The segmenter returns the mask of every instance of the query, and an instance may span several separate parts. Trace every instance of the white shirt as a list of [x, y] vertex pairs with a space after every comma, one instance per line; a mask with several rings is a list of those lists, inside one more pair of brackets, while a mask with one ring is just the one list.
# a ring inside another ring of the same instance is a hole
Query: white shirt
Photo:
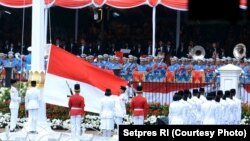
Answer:
[[241, 100], [237, 98], [234, 96], [233, 99], [234, 102], [235, 100], [235, 120], [236, 118], [235, 122], [236, 120], [236, 124], [240, 124], [242, 111]]
[[21, 97], [19, 96], [19, 92], [18, 91], [15, 87], [11, 86], [10, 92], [10, 96], [11, 100], [10, 103], [9, 108], [14, 109], [18, 109], [19, 107], [19, 105], [21, 101]]
[[217, 108], [218, 110], [218, 106], [214, 100], [208, 100], [208, 101], [202, 104], [201, 106], [201, 110], [202, 124], [206, 125], [210, 125], [217, 124], [218, 115]]
[[191, 113], [192, 111], [195, 117], [194, 120], [192, 124], [200, 124], [201, 118], [201, 106], [202, 102], [197, 96], [193, 96], [190, 100], [192, 106]]
[[25, 100], [25, 108], [28, 110], [33, 109], [37, 109], [41, 106], [38, 106], [41, 104], [39, 104], [41, 100], [40, 93], [40, 92], [37, 88], [33, 88], [33, 87], [29, 89], [28, 89], [26, 93]]
[[185, 103], [184, 105], [182, 102], [178, 101], [172, 101], [174, 102], [170, 103], [169, 110], [169, 114], [168, 116], [169, 120], [169, 124], [172, 125], [180, 124], [181, 125], [185, 123], [183, 117], [187, 116], [186, 115]]
[[105, 96], [102, 100], [101, 98], [101, 102], [100, 117], [103, 118], [114, 118], [115, 114], [115, 101], [113, 97], [111, 96]]

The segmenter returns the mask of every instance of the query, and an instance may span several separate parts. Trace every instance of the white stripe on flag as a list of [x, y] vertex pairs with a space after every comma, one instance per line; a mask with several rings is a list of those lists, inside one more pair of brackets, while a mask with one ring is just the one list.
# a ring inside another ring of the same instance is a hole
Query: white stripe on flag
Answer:
[[66, 79], [62, 77], [47, 73], [46, 76], [44, 90], [44, 99], [46, 103], [48, 103], [61, 106], [68, 107], [68, 101], [69, 97], [66, 96], [69, 95], [70, 95], [70, 91], [67, 85], [66, 80], [74, 93], [74, 84], [78, 83], [79, 84], [80, 84], [81, 91], [80, 94], [84, 97], [85, 101], [85, 111], [89, 111], [97, 113], [99, 113], [100, 109], [100, 100], [103, 96], [104, 98], [104, 91], [102, 91], [99, 89], [88, 84], [82, 82], [76, 81], [70, 79]]

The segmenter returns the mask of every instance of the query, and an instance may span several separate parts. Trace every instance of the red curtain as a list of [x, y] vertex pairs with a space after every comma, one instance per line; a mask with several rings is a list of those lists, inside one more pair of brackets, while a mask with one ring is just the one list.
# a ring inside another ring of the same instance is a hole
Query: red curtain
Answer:
[[[188, 6], [188, 0], [105, 0], [80, 0], [45, 0], [45, 3], [48, 4], [54, 2], [55, 2], [54, 5], [63, 7], [68, 8], [81, 8], [86, 7], [93, 4], [97, 6], [102, 6], [104, 3], [110, 6], [118, 8], [131, 8], [146, 4], [150, 6], [156, 6], [158, 3], [163, 5], [172, 9], [181, 10], [187, 10]], [[0, 5], [4, 5], [2, 6], [17, 8], [28, 7], [32, 5], [32, 0], [0, 0]], [[240, 0], [240, 6], [244, 8], [247, 6], [247, 0]]]
[[172, 9], [183, 10], [187, 10], [188, 6], [188, 0], [161, 0], [161, 4]]
[[55, 3], [56, 6], [58, 6], [66, 8], [81, 8], [86, 7], [92, 4], [92, 0], [56, 0]]
[[122, 8], [131, 8], [139, 6], [145, 4], [146, 0], [107, 0], [106, 3], [108, 5], [113, 6], [111, 7]]

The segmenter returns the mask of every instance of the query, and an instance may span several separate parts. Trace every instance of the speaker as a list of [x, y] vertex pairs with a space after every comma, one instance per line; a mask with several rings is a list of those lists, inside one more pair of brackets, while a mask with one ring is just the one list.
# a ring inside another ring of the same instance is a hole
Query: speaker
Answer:
[[168, 125], [169, 123], [168, 117], [160, 117], [162, 118], [157, 118], [156, 124], [159, 125]]
[[202, 21], [213, 21], [218, 22], [223, 21], [236, 22], [242, 19], [242, 15], [243, 13], [240, 8], [240, 0], [189, 0], [188, 5], [188, 12], [189, 20], [193, 21], [197, 20]]

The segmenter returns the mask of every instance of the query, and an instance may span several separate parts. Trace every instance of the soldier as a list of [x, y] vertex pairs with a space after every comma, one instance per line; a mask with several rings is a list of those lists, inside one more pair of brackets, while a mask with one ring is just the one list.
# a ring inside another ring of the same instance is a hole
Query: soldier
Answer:
[[75, 84], [74, 86], [74, 90], [75, 94], [71, 96], [68, 102], [68, 104], [70, 111], [69, 116], [70, 114], [71, 128], [71, 135], [74, 136], [79, 136], [81, 131], [81, 118], [84, 114], [85, 103], [84, 99], [85, 98], [80, 95], [80, 86], [79, 84]]
[[104, 137], [111, 137], [111, 132], [114, 128], [115, 109], [115, 102], [114, 98], [111, 97], [112, 94], [110, 89], [106, 89], [105, 93], [105, 97], [102, 99], [101, 100], [101, 106], [100, 115], [101, 123], [100, 128], [102, 131]]
[[200, 124], [201, 122], [201, 106], [202, 102], [198, 97], [198, 89], [193, 89], [193, 96], [190, 100], [190, 102], [192, 106], [191, 112], [192, 111], [194, 115], [194, 119], [192, 124]]
[[131, 106], [132, 111], [133, 109], [133, 121], [134, 125], [143, 125], [144, 123], [144, 119], [148, 118], [147, 117], [147, 113], [148, 105], [146, 98], [142, 96], [143, 92], [143, 90], [142, 86], [138, 86], [136, 92], [137, 96], [133, 97], [130, 104]]
[[169, 116], [168, 114], [169, 119], [169, 123], [170, 125], [183, 124], [185, 123], [184, 118], [185, 117], [187, 117], [187, 108], [185, 108], [187, 105], [180, 101], [182, 97], [179, 93], [175, 93], [175, 95], [173, 97], [173, 102], [170, 103], [169, 110]]
[[218, 112], [218, 115], [217, 124], [223, 125], [227, 123], [226, 122], [227, 117], [225, 118], [226, 113], [226, 109], [228, 105], [227, 106], [227, 102], [223, 99], [223, 91], [222, 90], [218, 90], [217, 92], [217, 96], [220, 97], [219, 108], [221, 112]]
[[242, 111], [241, 102], [242, 101], [235, 96], [236, 94], [236, 90], [235, 89], [231, 89], [230, 92], [232, 96], [232, 99], [235, 103], [236, 104], [235, 109], [235, 121], [234, 119], [235, 123], [233, 124], [240, 124]]
[[190, 107], [189, 108], [189, 104], [184, 100], [185, 97], [186, 99], [186, 97], [183, 91], [179, 91], [179, 92], [175, 94], [173, 98], [173, 102], [171, 104], [170, 102], [169, 111], [169, 124], [188, 124], [188, 123], [190, 116], [190, 112], [188, 112]]
[[229, 91], [225, 91], [225, 93], [224, 98], [227, 103], [227, 106], [225, 110], [226, 112], [224, 116], [227, 120], [226, 119], [226, 124], [230, 124], [228, 125], [234, 124], [236, 119], [233, 118], [235, 118], [234, 114], [236, 113], [234, 113], [235, 107], [235, 103], [232, 99], [230, 91], [228, 90]]
[[38, 111], [40, 107], [39, 108], [39, 104], [41, 100], [40, 93], [38, 89], [36, 87], [36, 81], [31, 81], [31, 88], [27, 90], [25, 97], [25, 109], [28, 110], [29, 116], [29, 122], [31, 122], [30, 127], [30, 133], [37, 133], [36, 128], [37, 128], [36, 124], [37, 124]]
[[122, 93], [118, 96], [114, 96], [115, 100], [115, 122], [117, 126], [118, 131], [117, 129], [118, 133], [119, 131], [119, 125], [121, 125], [123, 121], [123, 119], [126, 114], [126, 104], [128, 101], [128, 97], [126, 93], [125, 94], [126, 88], [127, 87], [121, 86], [120, 89], [120, 93]]
[[21, 101], [21, 96], [20, 98], [19, 93], [16, 87], [17, 87], [17, 83], [16, 82], [18, 81], [14, 80], [11, 80], [10, 98], [11, 98], [10, 104], [9, 106], [11, 114], [10, 125], [10, 132], [14, 132], [15, 131], [18, 115], [19, 105]]
[[217, 123], [218, 115], [218, 111], [217, 113], [218, 107], [214, 100], [215, 98], [213, 94], [214, 93], [209, 93], [207, 96], [207, 101], [201, 105], [201, 110], [202, 124], [207, 125], [215, 124]]

